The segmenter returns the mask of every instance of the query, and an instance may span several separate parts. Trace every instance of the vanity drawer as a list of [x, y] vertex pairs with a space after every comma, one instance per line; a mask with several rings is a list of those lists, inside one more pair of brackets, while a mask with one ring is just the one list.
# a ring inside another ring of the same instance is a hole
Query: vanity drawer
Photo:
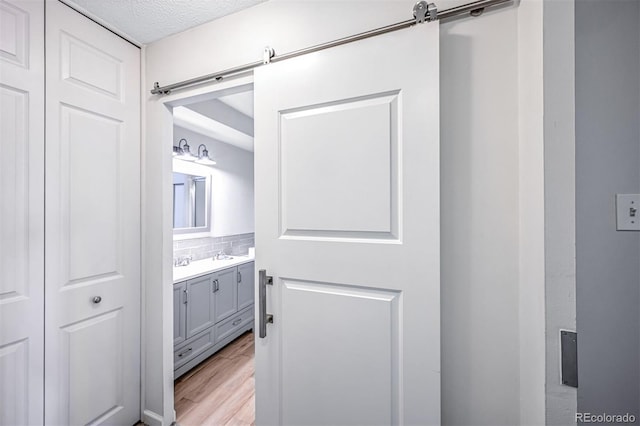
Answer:
[[253, 305], [240, 312], [216, 326], [216, 342], [220, 342], [227, 337], [232, 334], [237, 330], [245, 326], [249, 323], [252, 323], [254, 318]]
[[190, 360], [204, 352], [213, 346], [215, 342], [215, 327], [212, 327], [207, 330], [187, 340], [187, 343], [174, 351], [174, 370]]

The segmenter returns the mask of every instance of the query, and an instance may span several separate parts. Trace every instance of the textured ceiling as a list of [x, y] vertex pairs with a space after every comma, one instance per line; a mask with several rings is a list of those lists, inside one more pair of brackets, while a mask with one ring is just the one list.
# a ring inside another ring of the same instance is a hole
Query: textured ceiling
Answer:
[[158, 40], [169, 35], [177, 33], [201, 24], [252, 6], [266, 0], [62, 0], [66, 3], [86, 13], [138, 43], [145, 44]]

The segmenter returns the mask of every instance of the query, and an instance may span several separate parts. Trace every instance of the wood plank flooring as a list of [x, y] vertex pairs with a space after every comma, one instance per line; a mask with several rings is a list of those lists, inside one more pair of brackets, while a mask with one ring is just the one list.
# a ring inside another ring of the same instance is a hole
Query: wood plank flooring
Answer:
[[246, 332], [220, 351], [180, 378], [175, 381], [175, 407], [177, 415], [178, 426], [251, 426], [255, 425], [254, 374], [254, 333]]

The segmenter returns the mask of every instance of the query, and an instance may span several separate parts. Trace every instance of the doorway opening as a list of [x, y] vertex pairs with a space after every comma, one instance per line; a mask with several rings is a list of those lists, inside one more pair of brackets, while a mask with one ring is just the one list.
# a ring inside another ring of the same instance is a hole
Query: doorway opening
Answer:
[[207, 94], [179, 100], [179, 106], [173, 107], [173, 151], [172, 155], [173, 213], [173, 296], [174, 405], [177, 423], [181, 425], [226, 424], [250, 425], [255, 423], [254, 340], [255, 247], [254, 230], [253, 84], [246, 84]]

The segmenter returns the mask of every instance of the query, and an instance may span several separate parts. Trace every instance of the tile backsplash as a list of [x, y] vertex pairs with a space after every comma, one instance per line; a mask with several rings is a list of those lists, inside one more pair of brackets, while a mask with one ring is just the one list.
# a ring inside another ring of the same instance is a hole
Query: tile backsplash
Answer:
[[220, 237], [210, 237], [181, 240], [177, 240], [173, 242], [173, 257], [176, 258], [182, 256], [192, 256], [193, 261], [207, 258], [211, 258], [220, 251], [232, 255], [247, 255], [249, 247], [254, 247], [254, 233], [248, 233], [246, 234], [232, 235]]

